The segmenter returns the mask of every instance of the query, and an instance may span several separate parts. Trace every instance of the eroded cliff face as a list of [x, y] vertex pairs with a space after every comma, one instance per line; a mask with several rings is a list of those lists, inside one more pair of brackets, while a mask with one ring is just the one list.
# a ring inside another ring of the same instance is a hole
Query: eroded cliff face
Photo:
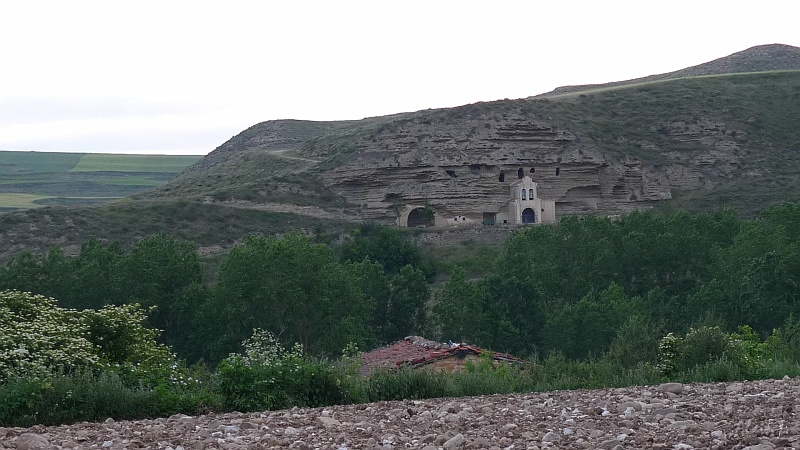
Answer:
[[[649, 164], [632, 158], [616, 159], [603, 154], [596, 145], [544, 120], [510, 115], [501, 119], [486, 116], [432, 124], [426, 119], [413, 120], [359, 141], [352, 157], [345, 163], [319, 174], [328, 188], [361, 207], [360, 214], [366, 219], [390, 222], [395, 219], [398, 206], [431, 205], [443, 217], [465, 216], [479, 222], [483, 212], [498, 212], [508, 205], [511, 183], [528, 174], [537, 184], [540, 199], [555, 200], [557, 216], [576, 214], [616, 215], [651, 206], [660, 200], [669, 199], [673, 188], [698, 187], [705, 183], [703, 173], [691, 166], [729, 157], [722, 149], [718, 155], [692, 151], [668, 156], [676, 163], [667, 165]], [[674, 133], [684, 133], [687, 141], [703, 138], [702, 133], [681, 124], [675, 124]]]

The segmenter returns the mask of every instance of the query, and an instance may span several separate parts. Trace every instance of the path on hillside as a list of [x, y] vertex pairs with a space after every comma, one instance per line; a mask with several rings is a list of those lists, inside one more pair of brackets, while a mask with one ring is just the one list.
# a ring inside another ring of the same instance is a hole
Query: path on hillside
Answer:
[[267, 203], [253, 202], [241, 200], [231, 200], [233, 201], [211, 202], [210, 203], [237, 208], [287, 213], [325, 219], [342, 220], [356, 222], [361, 222], [361, 219], [356, 216], [354, 212], [341, 208], [325, 208], [314, 206], [302, 206], [285, 203]]
[[297, 160], [301, 161], [310, 162], [314, 164], [320, 163], [322, 160], [315, 159], [297, 156], [290, 155], [286, 155], [285, 153], [292, 150], [288, 149], [281, 149], [277, 150], [271, 150], [266, 153], [282, 158], [292, 160]]
[[719, 449], [763, 450], [800, 447], [800, 421], [797, 416], [800, 403], [800, 378], [751, 382], [683, 385], [675, 383], [654, 387], [567, 391], [558, 392], [390, 402], [311, 409], [300, 408], [264, 413], [207, 415], [192, 417], [179, 415], [155, 420], [123, 421], [53, 427], [0, 428], [0, 443], [9, 448], [103, 448], [113, 450], [128, 448], [190, 449], [213, 448], [233, 450], [261, 448], [328, 449], [525, 449]]

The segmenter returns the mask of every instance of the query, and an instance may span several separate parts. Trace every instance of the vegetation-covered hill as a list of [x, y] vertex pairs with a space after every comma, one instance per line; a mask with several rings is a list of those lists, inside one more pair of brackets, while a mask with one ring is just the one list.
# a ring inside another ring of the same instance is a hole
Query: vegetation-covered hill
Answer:
[[[331, 122], [280, 120], [256, 124], [229, 140], [163, 186], [108, 205], [73, 208], [50, 207], [1, 215], [0, 240], [4, 258], [25, 247], [41, 251], [54, 244], [74, 248], [90, 235], [128, 243], [154, 232], [170, 232], [209, 248], [226, 248], [252, 232], [272, 233], [298, 228], [323, 232], [343, 230], [342, 224], [365, 221], [394, 223], [399, 207], [424, 203], [433, 207], [438, 214], [475, 217], [486, 204], [507, 202], [509, 176], [505, 183], [497, 181], [501, 174], [517, 174], [522, 167], [539, 185], [539, 197], [555, 199], [559, 218], [571, 214], [616, 215], [654, 206], [701, 212], [729, 206], [749, 218], [772, 203], [800, 200], [800, 135], [796, 128], [800, 115], [800, 48], [773, 45], [756, 47], [706, 64], [637, 82], [551, 96], [489, 102], [351, 121]], [[90, 173], [113, 178], [112, 171]], [[161, 175], [148, 174], [148, 182]], [[70, 177], [88, 173], [72, 171]]]
[[508, 186], [497, 182], [498, 176], [525, 168], [539, 185], [540, 197], [556, 200], [557, 214], [619, 214], [667, 203], [674, 207], [700, 211], [728, 205], [749, 216], [769, 203], [800, 198], [797, 159], [800, 141], [795, 125], [800, 122], [800, 48], [777, 45], [754, 48], [692, 68], [630, 82], [591, 87], [583, 92], [500, 101], [344, 122], [269, 121], [254, 126], [236, 136], [162, 188], [143, 194], [147, 197], [169, 198], [175, 196], [205, 201], [271, 203], [336, 207], [342, 219], [394, 222], [398, 205], [430, 204], [439, 215], [479, 216], [485, 204], [505, 201]]
[[773, 44], [752, 47], [743, 51], [702, 64], [663, 74], [654, 75], [625, 81], [620, 81], [602, 84], [567, 86], [557, 88], [553, 91], [539, 96], [550, 96], [610, 87], [699, 76], [728, 74], [791, 70], [800, 70], [800, 48], [787, 45]]

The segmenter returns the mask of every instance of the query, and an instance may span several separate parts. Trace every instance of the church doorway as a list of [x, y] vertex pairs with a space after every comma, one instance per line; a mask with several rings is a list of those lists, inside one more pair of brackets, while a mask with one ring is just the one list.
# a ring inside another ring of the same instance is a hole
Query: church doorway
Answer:
[[531, 208], [527, 208], [522, 211], [522, 223], [525, 224], [531, 224], [535, 223], [536, 219], [534, 210]]

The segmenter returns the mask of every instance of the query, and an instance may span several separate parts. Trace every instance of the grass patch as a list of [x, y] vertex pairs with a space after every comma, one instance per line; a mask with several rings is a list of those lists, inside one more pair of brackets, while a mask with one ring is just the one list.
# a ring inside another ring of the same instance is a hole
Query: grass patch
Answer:
[[51, 198], [46, 196], [20, 193], [0, 193], [0, 208], [8, 208], [19, 209], [32, 208], [40, 206], [42, 205], [36, 202]]
[[83, 155], [78, 153], [62, 153], [28, 152], [0, 151], [0, 175], [5, 174], [30, 174], [39, 173], [62, 172], [69, 171], [79, 162]]
[[76, 172], [146, 172], [177, 173], [201, 159], [203, 156], [177, 156], [155, 155], [124, 155], [102, 154], [88, 154], [81, 157], [79, 161], [69, 171]]

